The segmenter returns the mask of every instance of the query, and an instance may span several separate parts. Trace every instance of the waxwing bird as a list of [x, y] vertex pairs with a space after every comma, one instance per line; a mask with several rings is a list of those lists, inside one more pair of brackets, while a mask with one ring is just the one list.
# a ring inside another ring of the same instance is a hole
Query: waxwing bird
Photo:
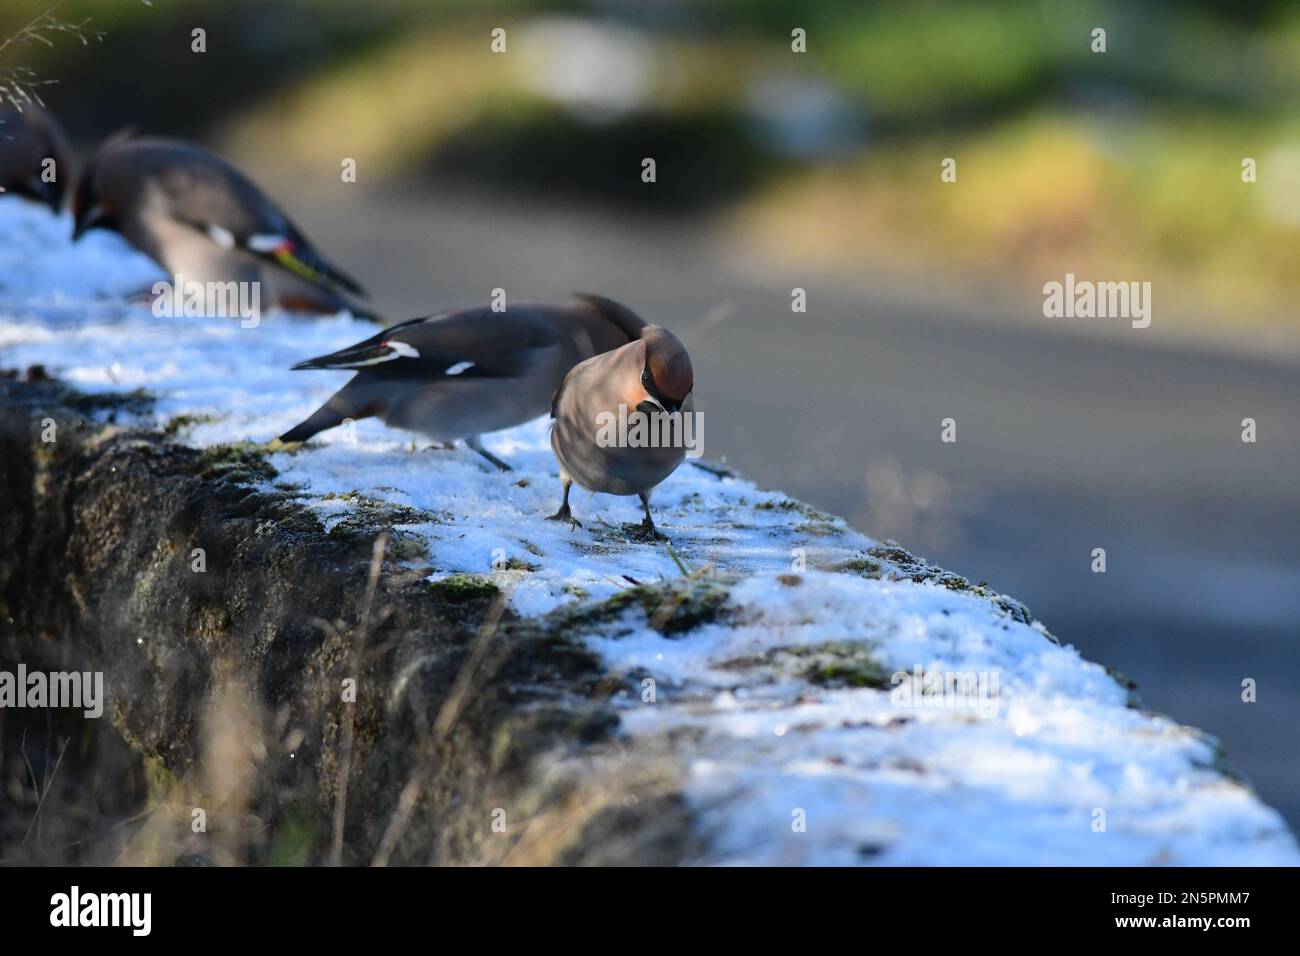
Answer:
[[[569, 372], [553, 399], [551, 444], [559, 465], [564, 497], [560, 507], [548, 520], [565, 520], [577, 525], [567, 500], [573, 481], [588, 490], [616, 495], [639, 495], [644, 509], [644, 522], [630, 530], [637, 538], [663, 541], [651, 518], [648, 493], [672, 473], [685, 457], [685, 444], [680, 440], [664, 444], [609, 440], [608, 425], [611, 420], [626, 419], [633, 410], [653, 421], [663, 422], [663, 416], [693, 414], [693, 370], [686, 349], [676, 337], [660, 326], [646, 326], [637, 340], [584, 361]], [[681, 428], [682, 418], [676, 418], [676, 428]]]
[[350, 348], [297, 364], [292, 369], [355, 369], [358, 373], [310, 417], [277, 439], [282, 443], [301, 442], [348, 419], [379, 416], [387, 425], [421, 433], [442, 444], [460, 440], [505, 471], [510, 467], [481, 447], [479, 435], [524, 423], [547, 413], [550, 399], [568, 371], [580, 361], [635, 340], [646, 323], [624, 306], [599, 296], [579, 295], [575, 303], [564, 305], [519, 304], [498, 313], [486, 307], [450, 312], [400, 323]]
[[234, 166], [198, 145], [175, 139], [134, 136], [128, 133], [115, 136], [101, 145], [82, 174], [74, 198], [74, 240], [95, 228], [115, 231], [173, 275], [183, 275], [188, 282], [259, 282], [261, 304], [293, 311], [328, 313], [346, 310], [363, 317], [373, 317], [350, 302], [346, 295], [366, 295], [358, 283], [320, 254], [280, 208]]
[[34, 104], [28, 104], [20, 111], [10, 107], [0, 107], [0, 190], [5, 194], [24, 197], [47, 205], [57, 214], [61, 211], [66, 182], [72, 174], [66, 137], [57, 120], [47, 111]]

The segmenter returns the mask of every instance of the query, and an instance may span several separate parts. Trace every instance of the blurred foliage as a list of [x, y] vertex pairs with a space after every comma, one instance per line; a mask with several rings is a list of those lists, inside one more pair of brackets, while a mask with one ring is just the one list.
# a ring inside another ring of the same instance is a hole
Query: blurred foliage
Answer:
[[[855, 269], [864, 263], [910, 275], [918, 281], [955, 270], [988, 280], [1041, 282], [1073, 271], [1081, 278], [1141, 278], [1156, 281], [1163, 307], [1214, 313], [1239, 320], [1249, 312], [1266, 313], [1289, 306], [1295, 291], [1295, 259], [1300, 243], [1300, 129], [1290, 128], [1291, 147], [1279, 143], [1253, 152], [1260, 165], [1260, 182], [1248, 185], [1240, 181], [1240, 142], [1260, 143], [1259, 131], [1251, 126], [1191, 121], [1151, 123], [1135, 129], [1122, 123], [1034, 114], [942, 141], [911, 142], [877, 150], [865, 159], [796, 176], [746, 206], [737, 217], [737, 241], [748, 241], [768, 258], [806, 267]], [[958, 184], [940, 182], [939, 157], [958, 156]]]
[[[1296, 159], [1300, 151], [1300, 5], [1284, 0], [1151, 0], [947, 0], [657, 0], [378, 0], [364, 4], [333, 0], [70, 0], [59, 13], [107, 32], [99, 50], [66, 45], [17, 51], [58, 83], [48, 97], [83, 143], [128, 122], [223, 144], [239, 155], [274, 156], [306, 176], [335, 174], [341, 152], [383, 177], [463, 177], [595, 201], [645, 202], [638, 176], [614, 174], [653, 154], [662, 165], [655, 203], [670, 213], [733, 205], [746, 238], [784, 260], [799, 254], [832, 267], [866, 262], [951, 260], [1013, 276], [1070, 263], [1076, 270], [1151, 271], [1183, 278], [1191, 300], [1267, 309], [1286, 301], [1300, 244]], [[49, 5], [40, 0], [7, 0], [0, 12], [0, 36]], [[959, 187], [939, 189], [937, 160], [959, 157]], [[487, 47], [496, 25], [509, 30], [510, 56], [498, 58]], [[1260, 161], [1260, 183], [1243, 185], [1239, 162], [1247, 154]], [[208, 54], [191, 54], [188, 31], [200, 24], [208, 30]], [[790, 53], [790, 30], [807, 30], [808, 54]], [[1107, 28], [1107, 53], [1090, 52], [1090, 30]]]

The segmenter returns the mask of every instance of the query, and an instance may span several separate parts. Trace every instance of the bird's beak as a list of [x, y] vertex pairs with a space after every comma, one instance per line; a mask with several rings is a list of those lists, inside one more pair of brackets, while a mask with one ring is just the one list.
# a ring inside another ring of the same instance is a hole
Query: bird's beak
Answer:
[[98, 204], [91, 207], [75, 221], [72, 237], [73, 242], [79, 241], [86, 232], [101, 226], [106, 218], [105, 211]]
[[48, 205], [57, 215], [60, 211], [60, 192], [56, 184], [45, 181], [38, 176], [34, 176], [25, 183], [20, 191], [24, 195], [31, 199]]
[[673, 402], [668, 400], [661, 401], [653, 396], [647, 395], [646, 399], [638, 405], [637, 410], [649, 414], [653, 414], [659, 412], [671, 415], [679, 410], [681, 406], [680, 403]]
[[60, 189], [54, 184], [48, 183], [43, 183], [42, 196], [55, 215], [59, 215], [62, 210], [62, 197]]

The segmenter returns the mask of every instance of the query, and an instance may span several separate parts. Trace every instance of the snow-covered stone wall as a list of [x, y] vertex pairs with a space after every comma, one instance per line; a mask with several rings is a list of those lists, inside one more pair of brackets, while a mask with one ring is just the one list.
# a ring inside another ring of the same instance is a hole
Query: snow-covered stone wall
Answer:
[[129, 298], [161, 277], [154, 265], [103, 233], [69, 244], [70, 223], [20, 201], [0, 201], [0, 369], [35, 367], [82, 392], [145, 392], [152, 402], [140, 421], [193, 448], [231, 450], [271, 465], [262, 481], [317, 517], [325, 530], [380, 519], [394, 537], [392, 560], [438, 587], [488, 586], [506, 596], [508, 616], [536, 620], [592, 654], [604, 670], [616, 725], [599, 749], [574, 748], [545, 771], [580, 779], [601, 761], [631, 757], [656, 767], [655, 778], [684, 807], [681, 861], [777, 864], [1300, 864], [1300, 851], [1279, 816], [1224, 770], [1214, 740], [1136, 706], [1129, 687], [1058, 640], [1018, 602], [923, 562], [782, 494], [761, 490], [718, 464], [686, 462], [655, 494], [655, 516], [672, 547], [630, 541], [621, 525], [640, 518], [636, 500], [574, 493], [582, 528], [541, 520], [557, 506], [559, 488], [545, 420], [488, 437], [485, 445], [516, 468], [500, 474], [469, 449], [435, 450], [370, 420], [326, 433], [300, 450], [263, 455], [259, 447], [315, 409], [349, 374], [287, 371], [291, 364], [373, 335], [373, 326], [344, 315], [305, 321], [271, 313], [251, 329], [234, 320], [156, 317], [146, 303]]

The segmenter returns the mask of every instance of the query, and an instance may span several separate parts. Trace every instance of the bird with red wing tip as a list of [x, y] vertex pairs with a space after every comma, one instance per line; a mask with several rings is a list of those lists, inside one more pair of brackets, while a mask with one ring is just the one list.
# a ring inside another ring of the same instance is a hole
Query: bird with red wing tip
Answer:
[[683, 443], [653, 446], [601, 441], [601, 424], [633, 410], [647, 416], [693, 414], [693, 370], [686, 348], [669, 330], [648, 324], [636, 341], [582, 362], [571, 370], [553, 399], [551, 444], [559, 465], [564, 497], [559, 510], [547, 520], [564, 520], [577, 525], [569, 506], [569, 491], [574, 482], [591, 491], [623, 496], [638, 495], [644, 508], [644, 521], [631, 530], [634, 536], [644, 540], [666, 540], [654, 524], [649, 507], [650, 492], [676, 469], [687, 453]]
[[319, 253], [282, 210], [234, 166], [204, 148], [182, 140], [157, 137], [137, 137], [128, 133], [111, 138], [101, 145], [82, 174], [74, 198], [74, 241], [93, 229], [113, 230], [172, 274], [197, 282], [258, 282], [263, 304], [299, 312], [332, 313], [345, 310], [361, 317], [375, 318], [352, 302], [348, 296], [365, 296], [362, 286]]
[[510, 467], [481, 447], [480, 435], [525, 423], [546, 414], [553, 393], [573, 366], [587, 358], [635, 340], [645, 323], [625, 306], [597, 296], [581, 295], [575, 303], [565, 305], [519, 304], [497, 313], [488, 307], [456, 311], [405, 321], [347, 349], [296, 364], [293, 369], [354, 369], [357, 374], [312, 415], [276, 440], [280, 444], [298, 443], [345, 421], [377, 416], [389, 426], [417, 432], [443, 444], [460, 440], [504, 471]]
[[51, 113], [35, 104], [26, 104], [21, 111], [11, 107], [0, 107], [0, 188], [4, 195], [21, 197], [47, 205], [56, 215], [61, 211], [66, 183], [72, 174], [66, 137], [59, 123]]

